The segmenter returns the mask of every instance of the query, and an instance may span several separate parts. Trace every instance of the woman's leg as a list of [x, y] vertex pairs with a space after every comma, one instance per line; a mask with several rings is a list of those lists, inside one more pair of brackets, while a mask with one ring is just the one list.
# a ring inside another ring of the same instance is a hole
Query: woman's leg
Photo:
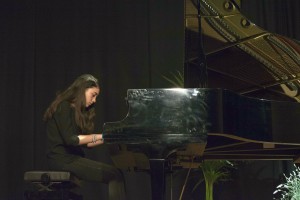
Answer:
[[79, 178], [83, 180], [90, 181], [96, 181], [109, 184], [108, 185], [109, 191], [109, 199], [112, 200], [125, 200], [126, 198], [125, 188], [123, 175], [116, 167], [103, 163], [91, 160], [84, 158], [79, 158], [74, 161], [63, 165], [62, 170], [66, 170], [71, 172], [75, 174]]

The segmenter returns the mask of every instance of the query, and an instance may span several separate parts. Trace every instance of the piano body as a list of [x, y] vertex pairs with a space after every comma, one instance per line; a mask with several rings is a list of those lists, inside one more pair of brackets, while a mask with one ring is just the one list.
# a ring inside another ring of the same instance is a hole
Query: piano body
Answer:
[[118, 167], [150, 171], [152, 184], [152, 199], [159, 200], [165, 199], [164, 195], [165, 173], [173, 167], [186, 168], [197, 167], [202, 160], [224, 159], [229, 160], [288, 160], [299, 161], [300, 143], [300, 138], [298, 118], [300, 114], [299, 94], [300, 84], [299, 80], [300, 68], [299, 43], [288, 38], [268, 32], [258, 27], [239, 12], [239, 3], [233, 0], [184, 0], [185, 22], [185, 59], [184, 68], [185, 88], [131, 89], [127, 90], [128, 115], [123, 119], [116, 122], [106, 122], [103, 127], [103, 134], [104, 142], [108, 144], [118, 144], [117, 153], [111, 156]]
[[166, 172], [172, 168], [180, 168], [198, 167], [201, 160], [225, 159], [230, 160], [244, 160], [248, 159], [255, 160], [292, 160], [297, 161], [300, 150], [300, 139], [298, 117], [300, 113], [300, 104], [296, 102], [277, 101], [253, 98], [240, 95], [225, 89], [199, 88], [166, 88], [162, 89], [129, 89], [127, 93], [128, 113], [123, 120], [116, 122], [108, 122], [104, 124], [103, 131], [104, 142], [108, 144], [120, 144], [120, 151], [112, 157], [117, 167], [125, 169], [130, 168], [134, 170], [147, 170], [151, 173], [153, 199], [164, 199], [164, 177]]

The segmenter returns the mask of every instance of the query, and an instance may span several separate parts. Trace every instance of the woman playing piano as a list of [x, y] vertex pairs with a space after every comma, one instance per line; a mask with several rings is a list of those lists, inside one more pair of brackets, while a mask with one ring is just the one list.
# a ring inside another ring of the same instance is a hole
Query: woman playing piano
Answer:
[[109, 196], [111, 200], [119, 199], [125, 199], [125, 190], [123, 177], [120, 171], [116, 168], [107, 164], [84, 158], [84, 152], [82, 147], [94, 147], [103, 144], [101, 133], [91, 134], [94, 127], [93, 119], [95, 115], [95, 110], [94, 105], [99, 94], [100, 88], [97, 80], [93, 75], [85, 74], [79, 77], [65, 90], [59, 93], [47, 109], [44, 115], [44, 119], [47, 125], [46, 127], [48, 144], [47, 158], [49, 162], [49, 166], [54, 170], [64, 170], [72, 172], [80, 179], [88, 181], [99, 181], [108, 184], [109, 192]]

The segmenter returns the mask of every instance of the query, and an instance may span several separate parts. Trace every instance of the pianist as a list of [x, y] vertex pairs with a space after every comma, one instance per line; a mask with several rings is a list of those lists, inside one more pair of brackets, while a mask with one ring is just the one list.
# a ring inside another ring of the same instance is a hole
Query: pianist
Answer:
[[91, 148], [103, 144], [102, 138], [102, 134], [91, 134], [94, 126], [93, 119], [95, 112], [94, 106], [97, 96], [99, 95], [100, 89], [97, 79], [91, 75], [85, 74], [80, 76], [65, 90], [59, 93], [47, 109], [44, 115], [44, 120], [46, 121], [47, 141], [48, 145], [47, 154], [47, 158], [49, 162], [49, 167], [54, 170], [64, 170], [72, 172], [79, 178], [86, 181], [97, 181], [108, 184], [110, 200], [121, 200], [125, 199], [125, 189], [123, 176], [121, 172], [116, 168], [107, 164], [84, 158], [84, 152], [82, 147], [86, 147]]

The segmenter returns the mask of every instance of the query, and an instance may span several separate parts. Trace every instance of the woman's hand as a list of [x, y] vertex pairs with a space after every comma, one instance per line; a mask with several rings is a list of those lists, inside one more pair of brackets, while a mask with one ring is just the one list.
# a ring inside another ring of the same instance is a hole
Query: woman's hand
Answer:
[[93, 136], [92, 142], [88, 143], [87, 146], [88, 147], [93, 147], [104, 143], [103, 142], [102, 134], [93, 134], [92, 138]]
[[88, 135], [78, 135], [79, 141], [79, 145], [83, 145], [86, 144], [88, 148], [89, 147], [93, 147], [104, 143], [103, 142], [102, 134], [90, 134]]

